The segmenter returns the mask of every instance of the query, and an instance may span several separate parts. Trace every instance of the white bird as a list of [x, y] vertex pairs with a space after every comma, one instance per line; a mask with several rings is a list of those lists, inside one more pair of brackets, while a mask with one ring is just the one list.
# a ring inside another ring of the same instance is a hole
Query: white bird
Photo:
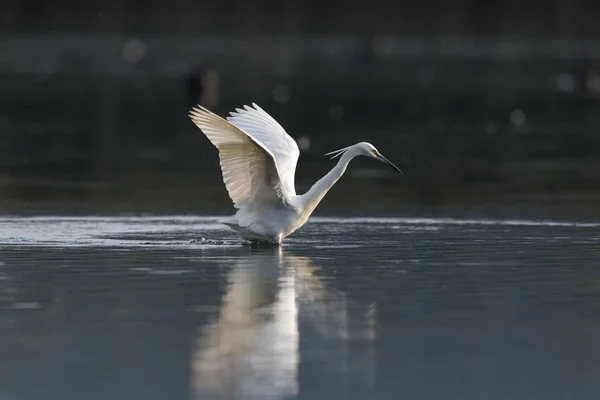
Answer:
[[344, 173], [349, 163], [354, 157], [362, 155], [377, 159], [387, 164], [401, 174], [401, 170], [379, 153], [371, 143], [363, 142], [328, 153], [333, 158], [341, 156], [338, 163], [331, 171], [318, 181], [303, 195], [296, 195], [294, 180], [299, 151], [297, 144], [285, 131], [279, 123], [260, 107], [253, 103], [253, 107], [245, 106], [224, 119], [205, 108], [200, 106], [193, 108], [189, 115], [192, 120], [218, 149], [223, 178], [228, 193], [238, 211], [235, 215], [221, 222], [238, 232], [242, 238], [252, 242], [268, 242], [280, 245], [283, 239], [304, 225], [313, 211], [325, 195]]

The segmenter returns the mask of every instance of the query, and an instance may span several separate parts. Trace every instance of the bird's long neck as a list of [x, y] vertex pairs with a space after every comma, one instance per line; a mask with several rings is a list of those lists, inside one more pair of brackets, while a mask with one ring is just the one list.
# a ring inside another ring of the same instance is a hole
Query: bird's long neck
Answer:
[[346, 151], [341, 157], [336, 166], [328, 173], [314, 184], [305, 194], [301, 196], [304, 204], [304, 212], [310, 214], [316, 207], [325, 195], [330, 189], [340, 178], [344, 173], [349, 163], [355, 156], [350, 151]]

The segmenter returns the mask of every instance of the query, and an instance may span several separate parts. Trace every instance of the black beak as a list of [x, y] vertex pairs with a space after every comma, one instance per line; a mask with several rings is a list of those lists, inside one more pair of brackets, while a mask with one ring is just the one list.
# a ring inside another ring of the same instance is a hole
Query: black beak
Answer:
[[403, 174], [401, 170], [395, 165], [381, 154], [378, 154], [379, 159], [387, 164], [392, 168], [398, 172], [402, 174]]

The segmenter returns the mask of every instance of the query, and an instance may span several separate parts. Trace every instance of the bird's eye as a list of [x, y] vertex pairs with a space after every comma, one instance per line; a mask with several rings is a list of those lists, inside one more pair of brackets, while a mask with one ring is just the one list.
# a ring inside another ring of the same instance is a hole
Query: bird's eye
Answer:
[[378, 154], [377, 150], [373, 149], [372, 150], [373, 155], [378, 155]]

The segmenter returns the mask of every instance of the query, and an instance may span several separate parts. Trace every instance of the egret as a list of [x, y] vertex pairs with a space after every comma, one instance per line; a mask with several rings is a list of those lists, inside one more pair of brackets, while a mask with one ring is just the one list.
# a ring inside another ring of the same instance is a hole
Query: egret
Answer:
[[229, 195], [237, 211], [235, 215], [220, 221], [234, 230], [244, 239], [253, 242], [267, 242], [280, 245], [283, 239], [304, 225], [313, 211], [325, 195], [344, 173], [350, 161], [354, 158], [362, 155], [374, 158], [387, 164], [395, 170], [402, 173], [400, 169], [387, 159], [371, 143], [363, 142], [328, 153], [333, 158], [340, 157], [336, 166], [302, 195], [296, 195], [294, 181], [299, 149], [294, 139], [290, 137], [279, 123], [255, 103], [251, 107], [246, 105], [243, 109], [238, 108], [225, 119], [199, 105], [192, 109], [189, 116], [218, 150], [223, 179]]

